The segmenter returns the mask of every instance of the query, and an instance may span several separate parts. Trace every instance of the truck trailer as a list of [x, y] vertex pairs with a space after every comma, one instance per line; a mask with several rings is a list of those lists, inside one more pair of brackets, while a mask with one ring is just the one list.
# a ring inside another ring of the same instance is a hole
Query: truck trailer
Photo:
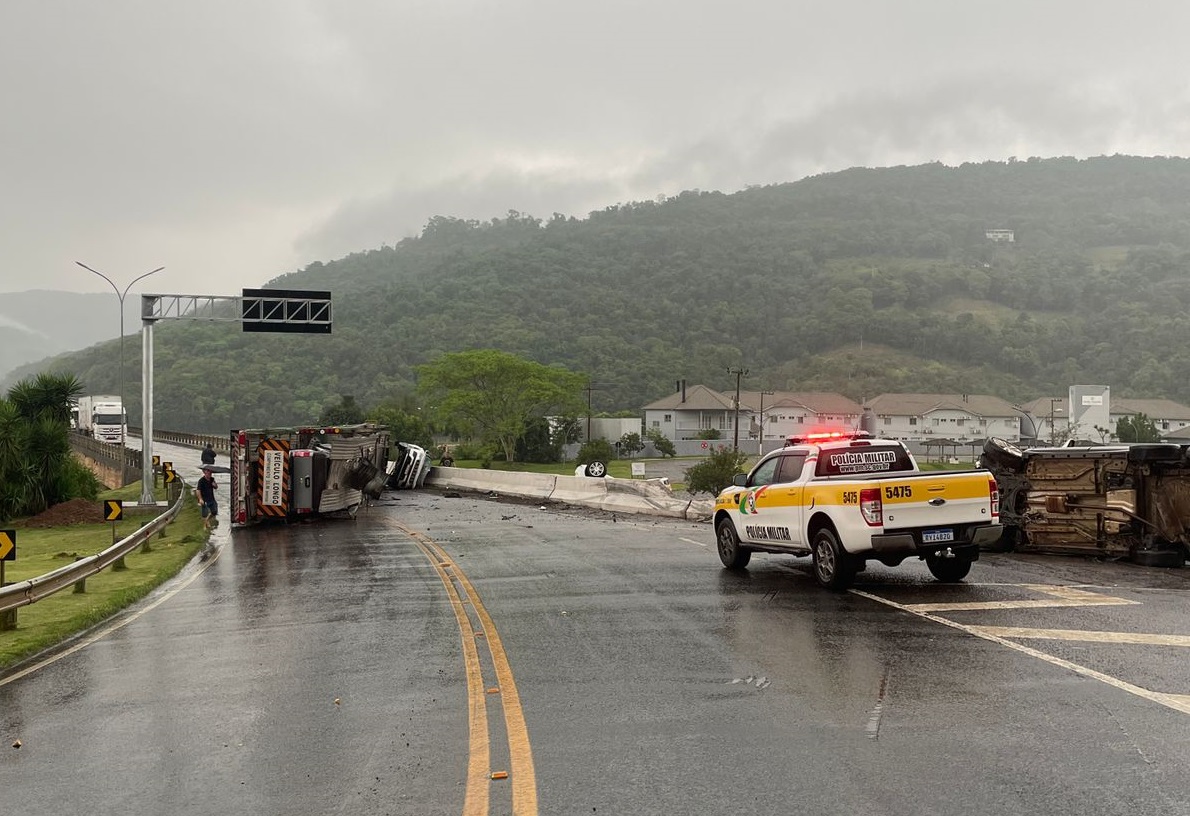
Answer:
[[286, 522], [335, 513], [353, 515], [367, 497], [378, 497], [385, 483], [390, 433], [384, 426], [367, 423], [347, 426], [311, 426], [283, 428], [234, 430], [230, 432], [231, 463], [230, 468], [231, 519], [234, 526], [244, 526], [268, 521]]
[[102, 395], [87, 395], [79, 397], [77, 409], [77, 425], [79, 430], [96, 439], [109, 443], [120, 444], [125, 440], [127, 427], [126, 416], [120, 396]]

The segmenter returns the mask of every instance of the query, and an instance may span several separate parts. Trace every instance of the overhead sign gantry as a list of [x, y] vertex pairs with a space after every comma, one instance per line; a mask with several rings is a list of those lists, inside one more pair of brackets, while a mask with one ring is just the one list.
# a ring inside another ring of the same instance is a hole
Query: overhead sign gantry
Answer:
[[[142, 294], [142, 473], [152, 473], [153, 407], [153, 327], [157, 321], [170, 319], [218, 322], [240, 322], [244, 332], [272, 332], [330, 334], [332, 325], [331, 291], [272, 289], [243, 289], [241, 296]], [[141, 505], [155, 504], [151, 480], [142, 480]]]

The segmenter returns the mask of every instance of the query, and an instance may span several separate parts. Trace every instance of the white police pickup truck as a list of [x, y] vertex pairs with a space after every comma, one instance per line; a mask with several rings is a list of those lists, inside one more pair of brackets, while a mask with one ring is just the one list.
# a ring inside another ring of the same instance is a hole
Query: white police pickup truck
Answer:
[[980, 546], [997, 541], [1001, 534], [998, 484], [987, 470], [921, 472], [906, 446], [895, 440], [872, 439], [867, 433], [835, 433], [789, 438], [786, 446], [763, 457], [748, 474], [738, 474], [734, 485], [718, 494], [713, 516], [720, 559], [729, 570], [746, 567], [754, 551], [813, 557], [813, 574], [820, 585], [833, 589], [846, 589], [869, 559], [894, 567], [909, 557], [922, 558], [939, 582], [962, 581], [979, 555]]

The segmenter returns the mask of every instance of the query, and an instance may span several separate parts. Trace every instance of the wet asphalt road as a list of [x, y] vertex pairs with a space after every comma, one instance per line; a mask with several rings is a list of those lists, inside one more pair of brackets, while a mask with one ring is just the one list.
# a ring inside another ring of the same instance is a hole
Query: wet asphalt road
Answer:
[[1054, 558], [986, 554], [964, 585], [940, 586], [919, 563], [862, 572], [855, 592], [833, 595], [814, 586], [805, 560], [758, 555], [742, 575], [720, 569], [709, 524], [572, 512], [427, 492], [391, 493], [356, 518], [220, 533], [221, 549], [84, 647], [0, 686], [0, 798], [21, 814], [436, 814], [499, 813], [584, 814], [1184, 814], [1190, 811], [1190, 623], [1185, 612], [1190, 573]]

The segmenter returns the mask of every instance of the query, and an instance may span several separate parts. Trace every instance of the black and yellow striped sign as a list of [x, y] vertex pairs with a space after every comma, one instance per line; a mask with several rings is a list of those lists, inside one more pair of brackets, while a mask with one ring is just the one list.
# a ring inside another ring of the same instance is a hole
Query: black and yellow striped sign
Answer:
[[121, 520], [123, 515], [122, 504], [122, 500], [104, 500], [104, 520], [109, 521], [116, 521]]
[[286, 518], [288, 511], [288, 499], [290, 491], [289, 441], [282, 439], [269, 438], [262, 440], [257, 449], [258, 460], [257, 499], [258, 512], [262, 515], [278, 518]]
[[16, 530], [12, 529], [0, 530], [0, 560], [7, 561], [16, 561]]
[[173, 483], [177, 479], [177, 475], [175, 471], [170, 467], [163, 470], [164, 480], [166, 484]]

